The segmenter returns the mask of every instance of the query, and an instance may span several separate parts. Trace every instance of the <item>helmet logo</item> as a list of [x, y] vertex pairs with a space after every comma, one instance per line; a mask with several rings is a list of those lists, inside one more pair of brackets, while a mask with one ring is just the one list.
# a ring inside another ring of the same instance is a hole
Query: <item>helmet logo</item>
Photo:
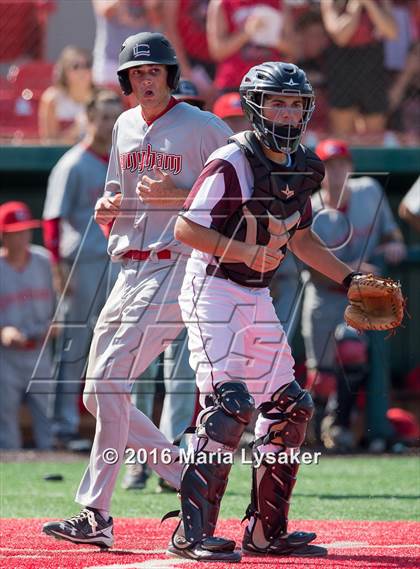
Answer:
[[149, 44], [136, 44], [133, 49], [133, 56], [136, 58], [143, 56], [150, 57], [151, 53]]
[[285, 85], [293, 86], [298, 85], [300, 84], [296, 82], [295, 83], [291, 77], [290, 80], [288, 82], [284, 82]]

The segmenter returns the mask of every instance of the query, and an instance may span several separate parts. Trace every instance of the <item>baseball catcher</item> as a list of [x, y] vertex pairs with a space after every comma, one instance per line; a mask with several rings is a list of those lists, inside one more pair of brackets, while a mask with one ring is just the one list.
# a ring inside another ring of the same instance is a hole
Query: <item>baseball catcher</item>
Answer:
[[[350, 283], [354, 274], [351, 267], [337, 259], [312, 230], [311, 194], [319, 188], [324, 175], [324, 166], [319, 157], [299, 142], [314, 110], [314, 92], [303, 70], [290, 63], [268, 62], [250, 69], [243, 79], [240, 88], [241, 103], [253, 130], [234, 135], [230, 143], [213, 153], [193, 188], [176, 223], [175, 237], [193, 248], [179, 299], [182, 314], [188, 330], [191, 368], [195, 369], [202, 407], [191, 444], [195, 451], [205, 456], [215, 452], [234, 453], [255, 408], [259, 411], [255, 434], [251, 500], [245, 516], [248, 520], [242, 543], [242, 553], [250, 555], [317, 557], [327, 555], [326, 549], [312, 543], [316, 536], [313, 532], [288, 532], [288, 509], [300, 465], [290, 458], [303, 442], [314, 408], [311, 395], [294, 380], [293, 360], [286, 336], [276, 315], [268, 288], [272, 277], [289, 249], [301, 260], [339, 284]], [[190, 559], [210, 561], [238, 561], [240, 557], [233, 541], [213, 536], [231, 464], [197, 461], [185, 466], [180, 487], [182, 518], [172, 538], [169, 553]]]

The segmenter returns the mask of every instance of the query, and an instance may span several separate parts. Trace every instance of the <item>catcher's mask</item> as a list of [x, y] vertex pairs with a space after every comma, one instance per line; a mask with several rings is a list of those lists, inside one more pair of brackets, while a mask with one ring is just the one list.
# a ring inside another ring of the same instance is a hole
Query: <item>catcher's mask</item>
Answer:
[[177, 87], [180, 75], [180, 69], [175, 51], [170, 43], [164, 35], [156, 32], [143, 32], [128, 37], [121, 46], [121, 50], [119, 56], [119, 65], [117, 73], [120, 85], [124, 95], [130, 95], [132, 92], [132, 87], [128, 75], [128, 69], [130, 68], [148, 64], [155, 64], [166, 65], [168, 70], [167, 81], [169, 87], [172, 91]]
[[[315, 107], [315, 98], [313, 89], [303, 70], [293, 64], [280, 62], [267, 62], [252, 68], [244, 77], [240, 86], [241, 103], [244, 111], [251, 123], [258, 137], [265, 146], [276, 152], [290, 154], [296, 151], [299, 145]], [[295, 121], [290, 118], [294, 115], [289, 112], [289, 119], [284, 120], [284, 116], [279, 111], [279, 115], [271, 120], [267, 119], [267, 110], [273, 108], [267, 105], [267, 97], [275, 95], [285, 97], [300, 97], [302, 102], [302, 111], [299, 120]]]

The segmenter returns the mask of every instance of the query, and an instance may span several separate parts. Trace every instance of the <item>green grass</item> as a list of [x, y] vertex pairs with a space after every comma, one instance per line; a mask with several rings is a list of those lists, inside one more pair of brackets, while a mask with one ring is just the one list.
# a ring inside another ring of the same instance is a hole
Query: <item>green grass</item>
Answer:
[[[295, 490], [290, 518], [318, 519], [419, 520], [420, 463], [417, 457], [359, 457], [321, 457], [319, 465], [302, 465]], [[72, 500], [85, 466], [85, 461], [71, 463], [36, 462], [32, 463], [2, 463], [1, 468], [1, 493], [0, 512], [2, 517], [64, 517], [77, 512], [79, 507]], [[142, 491], [123, 491], [118, 481], [113, 499], [112, 514], [118, 517], [159, 517], [170, 510], [178, 508], [179, 502], [176, 496], [171, 494], [155, 495], [157, 478], [153, 476], [149, 481], [146, 489]], [[250, 467], [236, 462], [232, 471], [226, 496], [223, 501], [221, 517], [242, 517], [249, 500], [250, 476]], [[65, 479], [61, 482], [50, 482], [42, 480], [46, 473], [61, 473]]]

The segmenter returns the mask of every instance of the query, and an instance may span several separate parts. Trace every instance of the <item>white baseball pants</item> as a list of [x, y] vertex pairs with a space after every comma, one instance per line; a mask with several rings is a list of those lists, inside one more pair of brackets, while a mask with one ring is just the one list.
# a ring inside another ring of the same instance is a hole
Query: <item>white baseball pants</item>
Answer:
[[[146, 450], [149, 457], [148, 465], [178, 489], [183, 465], [176, 461], [180, 450], [170, 443], [151, 421], [131, 403], [131, 390], [134, 381], [165, 348], [169, 344], [176, 339], [183, 328], [183, 324], [177, 299], [185, 271], [186, 258], [180, 255], [176, 261], [157, 260], [151, 258], [145, 262], [127, 261], [123, 263], [120, 274], [96, 325], [90, 352], [84, 398], [85, 406], [96, 418], [96, 431], [89, 463], [76, 495], [76, 501], [86, 506], [109, 510], [112, 495], [126, 447], [132, 448], [136, 451], [142, 448]], [[119, 459], [113, 464], [109, 464], [103, 459], [106, 449], [116, 450]], [[162, 449], [170, 449], [171, 463], [160, 460]], [[149, 454], [156, 448], [155, 455]]]
[[[213, 392], [213, 386], [219, 382], [240, 380], [246, 382], [249, 392], [254, 396], [256, 408], [262, 403], [271, 399], [272, 394], [282, 386], [294, 380], [294, 362], [287, 339], [274, 309], [268, 289], [242, 287], [230, 281], [211, 276], [200, 276], [187, 271], [179, 300], [183, 318], [189, 333], [190, 364], [195, 372], [202, 406], [205, 407], [205, 395]], [[256, 438], [265, 435], [273, 421], [260, 415], [256, 423], [255, 434]], [[278, 446], [266, 445], [261, 451], [278, 451]]]

